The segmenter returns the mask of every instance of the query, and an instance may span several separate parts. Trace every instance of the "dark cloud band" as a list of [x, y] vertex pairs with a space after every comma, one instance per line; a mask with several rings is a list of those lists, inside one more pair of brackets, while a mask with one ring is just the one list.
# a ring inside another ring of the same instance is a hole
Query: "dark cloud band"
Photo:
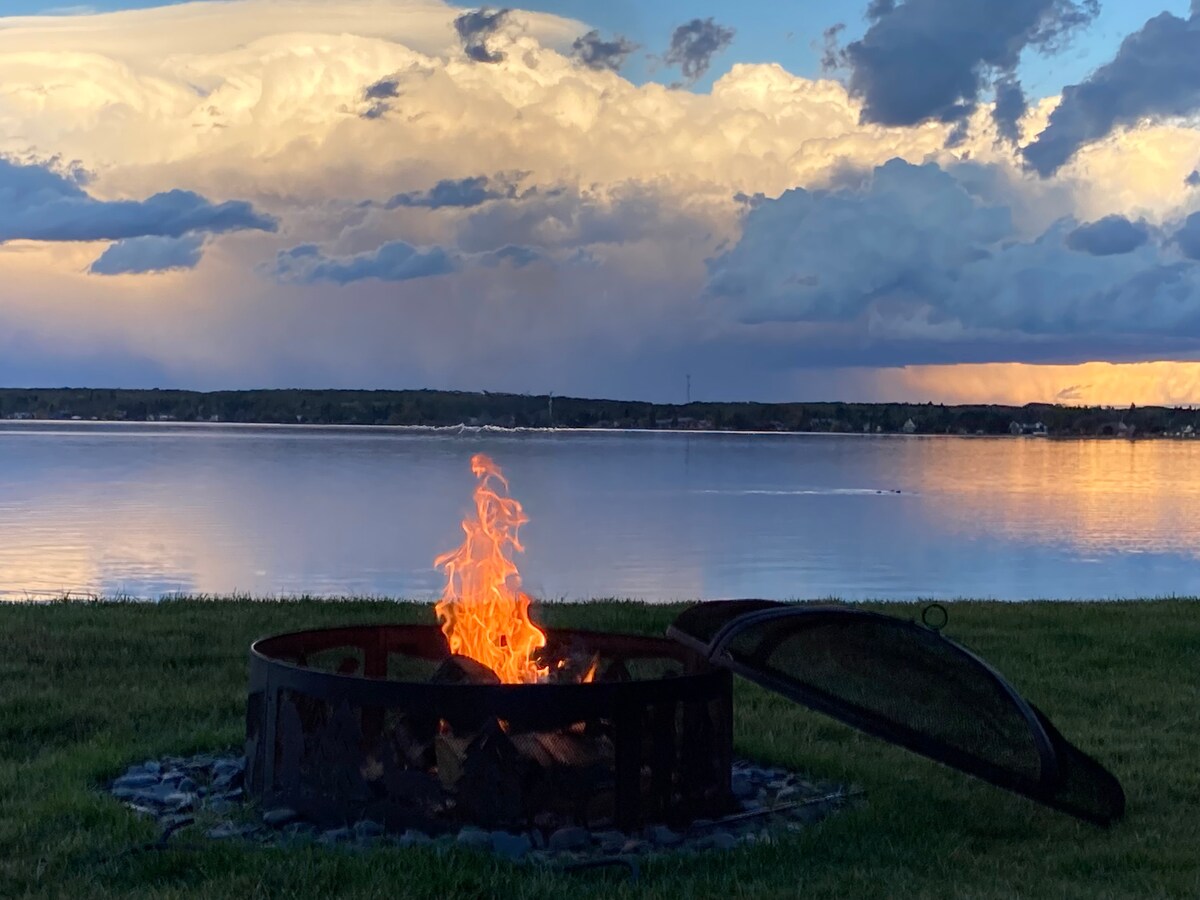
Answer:
[[1091, 21], [1098, 12], [1097, 0], [909, 0], [901, 5], [875, 0], [868, 10], [872, 23], [862, 38], [846, 46], [845, 58], [851, 68], [850, 90], [863, 100], [863, 121], [894, 126], [908, 126], [931, 120], [951, 123], [964, 121], [976, 107], [992, 73], [1006, 73], [1008, 77], [1001, 80], [1003, 109], [998, 120], [1003, 132], [1013, 133], [1018, 107], [1013, 72], [1025, 47], [1046, 50], [1057, 49], [1067, 33]]
[[40, 165], [17, 163], [0, 158], [0, 243], [14, 240], [53, 241], [88, 241], [119, 240], [146, 236], [177, 237], [193, 232], [214, 234], [240, 230], [274, 231], [277, 226], [275, 219], [256, 210], [246, 201], [230, 201], [215, 204], [190, 191], [174, 190], [156, 194], [143, 201], [100, 201], [88, 194], [77, 180]]
[[1147, 117], [1186, 116], [1200, 109], [1200, 13], [1184, 20], [1165, 12], [1149, 20], [1141, 30], [1125, 38], [1113, 60], [1095, 71], [1084, 83], [1065, 87], [1060, 105], [1054, 110], [1044, 131], [1022, 151], [1028, 164], [1042, 176], [1051, 175], [1070, 160], [1083, 145], [1102, 139], [1119, 126], [1130, 126]]

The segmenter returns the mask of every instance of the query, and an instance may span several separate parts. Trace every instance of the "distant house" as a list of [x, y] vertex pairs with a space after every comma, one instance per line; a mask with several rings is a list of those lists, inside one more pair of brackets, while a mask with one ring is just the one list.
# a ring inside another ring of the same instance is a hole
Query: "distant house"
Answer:
[[1047, 427], [1040, 421], [1032, 424], [1022, 423], [1011, 421], [1009, 428], [1010, 434], [1017, 436], [1043, 436], [1047, 435]]
[[908, 418], [900, 430], [906, 434], [913, 434], [918, 429], [912, 418]]

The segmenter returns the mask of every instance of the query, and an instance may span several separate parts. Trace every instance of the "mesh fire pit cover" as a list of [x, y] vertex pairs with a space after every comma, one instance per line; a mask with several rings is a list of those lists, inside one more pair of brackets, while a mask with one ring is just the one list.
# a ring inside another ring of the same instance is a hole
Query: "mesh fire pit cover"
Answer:
[[669, 636], [707, 656], [709, 660], [784, 696], [856, 728], [1087, 821], [1106, 826], [1123, 817], [1125, 800], [1119, 781], [1100, 764], [1067, 741], [1038, 709], [1026, 701], [996, 670], [974, 654], [925, 625], [851, 607], [795, 605], [759, 600], [705, 602], [684, 611], [668, 629]]

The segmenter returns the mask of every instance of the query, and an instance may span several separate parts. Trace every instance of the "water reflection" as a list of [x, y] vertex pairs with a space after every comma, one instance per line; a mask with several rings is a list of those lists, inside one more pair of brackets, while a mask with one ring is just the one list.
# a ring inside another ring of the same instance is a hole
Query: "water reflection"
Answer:
[[27, 592], [72, 590], [149, 597], [171, 592], [389, 595], [434, 598], [442, 586], [431, 559], [459, 541], [458, 525], [474, 484], [466, 463], [473, 452], [486, 452], [500, 462], [532, 520], [522, 535], [528, 551], [520, 563], [527, 588], [542, 598], [624, 596], [663, 600], [724, 596], [807, 597], [1102, 597], [1200, 593], [1200, 442], [1058, 442], [1028, 439], [884, 439], [843, 436], [436, 433], [372, 430], [14, 423], [0, 425], [0, 593], [19, 598]]

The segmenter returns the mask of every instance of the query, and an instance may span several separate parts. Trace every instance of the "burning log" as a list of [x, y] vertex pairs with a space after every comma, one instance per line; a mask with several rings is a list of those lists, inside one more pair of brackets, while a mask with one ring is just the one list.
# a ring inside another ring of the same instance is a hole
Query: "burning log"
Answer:
[[501, 680], [494, 670], [470, 657], [457, 654], [453, 654], [438, 666], [431, 679], [433, 684], [500, 684]]

